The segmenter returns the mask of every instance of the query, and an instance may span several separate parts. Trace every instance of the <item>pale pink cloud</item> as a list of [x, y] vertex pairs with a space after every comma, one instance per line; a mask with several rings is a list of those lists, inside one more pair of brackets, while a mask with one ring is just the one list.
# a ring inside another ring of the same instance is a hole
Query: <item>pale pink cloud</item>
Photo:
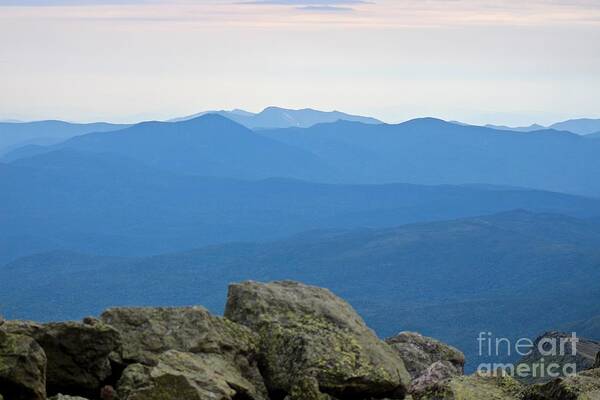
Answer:
[[505, 0], [501, 2], [489, 0], [386, 0], [371, 1], [351, 0], [277, 0], [255, 1], [203, 0], [113, 0], [108, 2], [92, 0], [63, 0], [54, 2], [38, 0], [19, 1], [28, 6], [15, 6], [15, 0], [0, 0], [0, 6], [9, 4], [13, 6], [3, 8], [0, 18], [11, 19], [24, 18], [89, 19], [105, 19], [194, 22], [256, 26], [292, 26], [332, 24], [361, 28], [368, 27], [376, 28], [423, 27], [477, 25], [507, 25], [600, 24], [600, 1], [594, 0], [536, 0], [525, 2], [518, 0]]

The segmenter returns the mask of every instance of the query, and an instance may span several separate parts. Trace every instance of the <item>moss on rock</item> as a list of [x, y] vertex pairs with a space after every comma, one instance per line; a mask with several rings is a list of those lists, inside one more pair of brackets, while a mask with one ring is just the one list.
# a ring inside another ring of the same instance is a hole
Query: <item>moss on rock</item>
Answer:
[[102, 383], [113, 374], [109, 358], [112, 352], [118, 351], [120, 344], [119, 333], [113, 328], [100, 322], [92, 324], [73, 322], [68, 322], [41, 324], [27, 321], [6, 321], [0, 328], [6, 332], [22, 334], [32, 337], [43, 349], [47, 357], [47, 390], [49, 394], [60, 393], [68, 393], [91, 397], [95, 396], [99, 391]]
[[519, 400], [521, 396], [522, 385], [512, 378], [505, 376], [486, 376], [474, 374], [476, 375], [455, 377], [439, 382], [423, 391], [419, 392], [413, 392], [412, 397], [416, 400]]
[[559, 378], [547, 383], [533, 385], [527, 388], [524, 393], [523, 400], [600, 400], [600, 369], [594, 369], [581, 372], [575, 376]]
[[126, 368], [119, 382], [119, 395], [122, 400], [232, 400], [237, 397], [252, 400], [265, 400], [267, 396], [264, 386], [246, 379], [235, 365], [218, 354], [194, 354], [171, 350], [160, 355], [155, 366], [147, 366], [140, 364], [133, 364]]
[[294, 393], [307, 382], [316, 381], [319, 392], [336, 397], [378, 397], [403, 398], [410, 379], [401, 358], [386, 344], [377, 338], [351, 306], [327, 290], [292, 282], [276, 282], [268, 284], [247, 282], [230, 286], [225, 316], [258, 332], [260, 337], [260, 364], [268, 389], [273, 392]]
[[413, 379], [415, 379], [422, 375], [433, 363], [440, 361], [445, 361], [450, 363], [456, 370], [455, 374], [460, 375], [463, 373], [465, 358], [464, 354], [456, 348], [429, 337], [424, 336], [418, 333], [410, 332], [402, 332], [385, 340], [400, 356], [403, 360], [408, 371]]
[[24, 335], [7, 333], [0, 331], [0, 389], [7, 400], [44, 400], [46, 397], [46, 356], [43, 350], [35, 340], [30, 337]]
[[257, 336], [247, 328], [221, 317], [213, 316], [204, 307], [190, 307], [129, 308], [115, 308], [107, 310], [101, 315], [102, 321], [117, 329], [121, 333], [122, 347], [122, 359], [129, 363], [155, 364], [160, 354], [169, 350], [197, 353], [209, 353], [253, 355], [256, 351], [258, 340]]

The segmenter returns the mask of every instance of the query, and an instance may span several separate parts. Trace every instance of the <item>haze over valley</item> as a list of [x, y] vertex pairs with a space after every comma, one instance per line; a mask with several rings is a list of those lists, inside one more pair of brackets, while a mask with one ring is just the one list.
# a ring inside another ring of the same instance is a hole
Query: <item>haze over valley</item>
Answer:
[[[370, 118], [305, 109], [297, 111], [271, 107], [258, 115], [240, 111], [210, 112], [164, 122], [146, 122], [124, 126], [101, 123], [82, 125], [52, 121], [33, 123], [2, 123], [0, 137], [6, 138], [0, 171], [1, 188], [0, 278], [0, 310], [6, 317], [42, 320], [76, 319], [114, 305], [204, 304], [218, 314], [224, 307], [223, 288], [230, 281], [292, 279], [328, 287], [347, 298], [381, 335], [391, 335], [400, 327], [427, 333], [461, 347], [470, 356], [474, 356], [471, 337], [485, 327], [515, 337], [593, 320], [600, 312], [600, 294], [596, 284], [600, 258], [600, 142], [585, 133], [541, 127], [528, 132], [453, 123], [429, 117], [391, 125]], [[564, 298], [562, 312], [544, 313], [544, 307], [556, 297]], [[588, 328], [589, 335], [599, 338], [600, 331]]]
[[0, 400], [600, 400], [600, 0], [454, 0], [0, 0]]

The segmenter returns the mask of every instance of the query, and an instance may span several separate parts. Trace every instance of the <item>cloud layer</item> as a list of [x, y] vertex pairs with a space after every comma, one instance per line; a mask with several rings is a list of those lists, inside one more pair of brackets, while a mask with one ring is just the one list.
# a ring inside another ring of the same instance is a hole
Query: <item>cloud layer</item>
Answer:
[[[187, 21], [194, 20], [221, 23], [225, 22], [238, 24], [261, 25], [334, 23], [357, 27], [398, 28], [420, 26], [425, 27], [478, 25], [513, 25], [590, 24], [600, 25], [600, 0], [533, 0], [525, 2], [521, 0], [505, 0], [501, 2], [494, 0], [349, 0], [0, 0], [0, 7], [7, 6], [0, 15], [0, 19], [24, 16], [29, 17], [36, 12], [27, 13], [26, 9], [41, 9], [45, 18], [74, 18], [119, 19]], [[19, 10], [12, 14], [5, 9]], [[73, 10], [77, 8], [88, 10]]]
[[[520, 125], [597, 114], [600, 101], [600, 13], [599, 0], [502, 0], [376, 0], [366, 3], [319, 0], [250, 4], [245, 0], [112, 0], [112, 6], [105, 0], [17, 0], [1, 0], [0, 15], [0, 75], [11, 79], [0, 79], [0, 118], [29, 119], [61, 118], [73, 120], [120, 119], [124, 121], [189, 114], [205, 109], [242, 107], [255, 111], [274, 104], [295, 108], [311, 107], [372, 114], [390, 122], [426, 115], [459, 120]], [[329, 8], [352, 8], [354, 12], [333, 11]]]
[[135, 4], [139, 4], [160, 3], [160, 0], [0, 0], [0, 6], [78, 6], [101, 5], [112, 5]]

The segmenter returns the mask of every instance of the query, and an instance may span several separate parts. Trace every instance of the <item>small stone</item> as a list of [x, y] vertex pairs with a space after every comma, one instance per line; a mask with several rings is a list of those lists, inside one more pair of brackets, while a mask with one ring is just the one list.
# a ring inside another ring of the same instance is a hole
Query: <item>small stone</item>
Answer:
[[103, 400], [114, 400], [117, 398], [117, 394], [115, 390], [112, 386], [108, 385], [106, 385], [101, 389], [100, 394], [100, 399]]
[[417, 378], [412, 381], [410, 388], [410, 393], [420, 393], [442, 381], [453, 377], [461, 375], [460, 371], [456, 369], [455, 365], [447, 361], [437, 361], [430, 366]]

